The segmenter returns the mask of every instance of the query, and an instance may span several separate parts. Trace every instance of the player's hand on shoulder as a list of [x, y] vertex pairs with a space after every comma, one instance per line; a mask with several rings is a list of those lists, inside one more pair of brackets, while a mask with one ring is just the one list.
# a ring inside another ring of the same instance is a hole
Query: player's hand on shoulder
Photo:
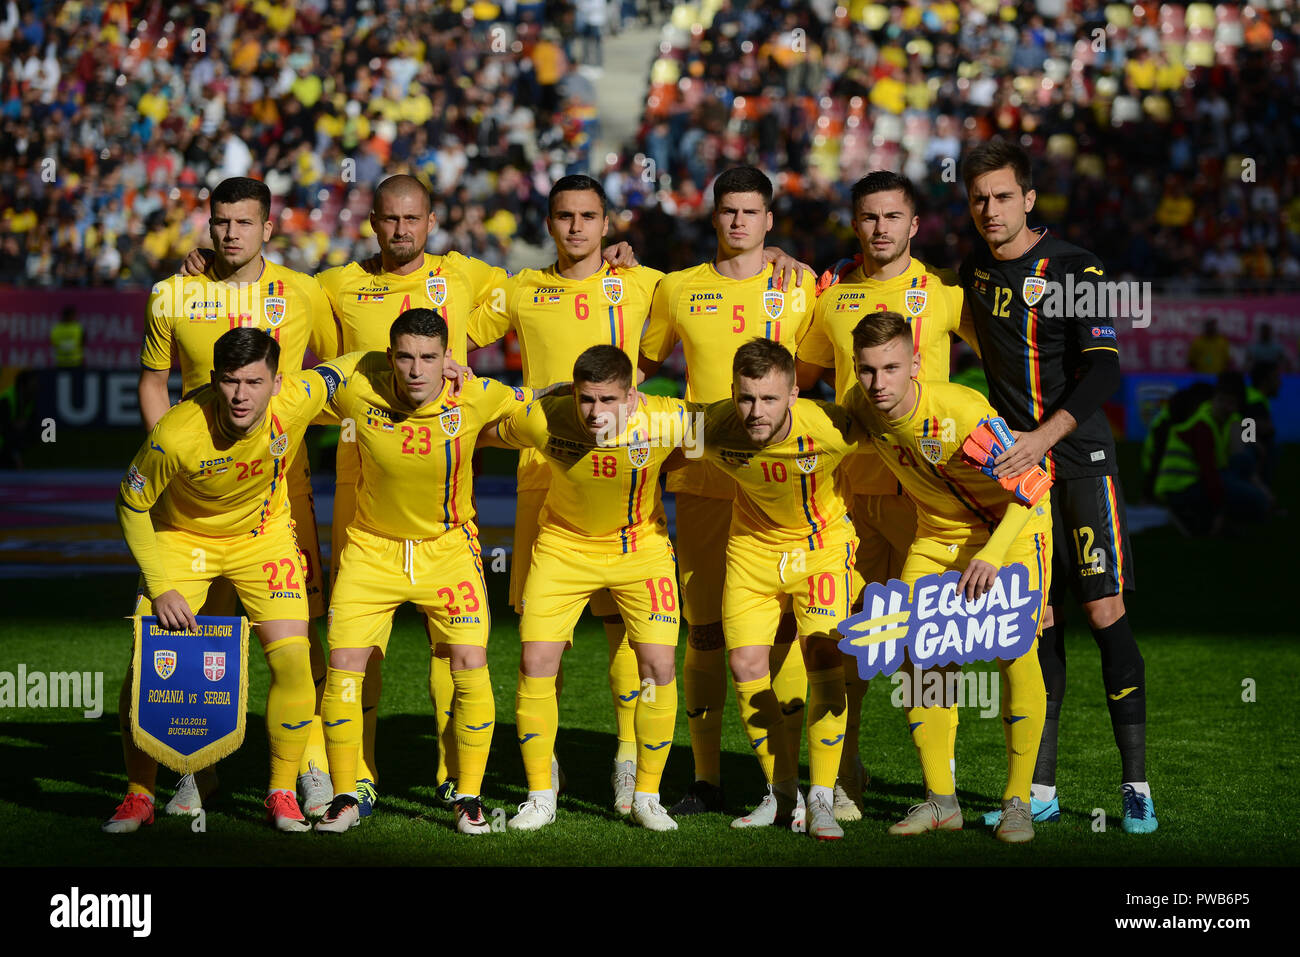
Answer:
[[992, 587], [999, 570], [997, 566], [980, 559], [973, 559], [963, 573], [958, 585], [959, 592], [963, 594], [967, 600], [977, 600]]
[[215, 259], [213, 250], [199, 247], [195, 247], [186, 257], [181, 266], [181, 274], [187, 277], [194, 277], [202, 274]]
[[775, 288], [781, 291], [788, 291], [794, 286], [802, 286], [803, 277], [805, 272], [811, 276], [815, 287], [817, 275], [811, 266], [796, 259], [778, 247], [765, 247], [763, 258], [774, 266]]
[[625, 240], [604, 249], [603, 254], [604, 261], [615, 268], [631, 268], [639, 265], [632, 246]]
[[459, 396], [466, 382], [474, 378], [473, 370], [469, 367], [459, 363], [448, 353], [444, 359], [443, 377], [452, 382], [452, 395]]
[[161, 594], [152, 601], [153, 610], [161, 626], [168, 630], [175, 631], [181, 630], [198, 631], [197, 621], [187, 601], [177, 590], [171, 589]]

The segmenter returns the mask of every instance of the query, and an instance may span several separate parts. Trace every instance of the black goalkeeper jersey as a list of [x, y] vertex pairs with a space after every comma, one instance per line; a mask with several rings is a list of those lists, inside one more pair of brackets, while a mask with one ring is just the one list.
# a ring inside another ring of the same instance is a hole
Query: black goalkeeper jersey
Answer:
[[[1094, 254], [1052, 236], [1044, 228], [1035, 242], [1020, 258], [999, 262], [984, 243], [960, 265], [960, 279], [973, 320], [988, 381], [991, 403], [1013, 428], [1021, 432], [1035, 429], [1064, 404], [1083, 371], [1084, 353], [1098, 348], [1118, 351], [1113, 318], [1097, 318], [1100, 287], [1082, 293], [1082, 286], [1102, 282], [1103, 264]], [[1052, 477], [1061, 479], [1118, 474], [1114, 441], [1105, 415], [1099, 408], [1047, 453], [1047, 469]]]

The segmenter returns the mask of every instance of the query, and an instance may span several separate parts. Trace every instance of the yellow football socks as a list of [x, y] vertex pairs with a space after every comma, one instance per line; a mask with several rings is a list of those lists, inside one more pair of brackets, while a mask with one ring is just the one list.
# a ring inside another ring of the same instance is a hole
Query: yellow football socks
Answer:
[[717, 787], [721, 785], [720, 764], [722, 722], [727, 680], [725, 650], [721, 647], [714, 649], [699, 649], [688, 644], [686, 651], [683, 678], [686, 711], [691, 740], [695, 780], [705, 781]]
[[636, 657], [626, 638], [626, 631], [622, 620], [604, 622], [610, 654], [608, 673], [609, 683], [616, 718], [618, 747], [615, 760], [620, 762], [637, 760], [638, 748], [636, 729], [636, 719], [641, 682]]
[[783, 782], [796, 777], [798, 765], [790, 766], [789, 749], [785, 740], [786, 735], [780, 707], [771, 687], [770, 676], [765, 675], [757, 679], [735, 683], [738, 706], [751, 746], [769, 783]]
[[1046, 693], [1035, 642], [1031, 649], [1019, 658], [1009, 662], [998, 660], [1002, 673], [1002, 714], [1008, 764], [1008, 782], [1002, 800], [1017, 797], [1028, 804], [1030, 800], [1030, 788], [1046, 714]]
[[456, 791], [460, 794], [476, 796], [480, 794], [494, 728], [495, 706], [487, 665], [476, 668], [454, 671], [450, 673], [455, 687], [454, 722], [459, 769]]
[[519, 677], [516, 704], [516, 727], [529, 792], [551, 790], [551, 760], [558, 727], [558, 705], [555, 676], [529, 677], [520, 672]]
[[847, 722], [847, 698], [844, 686], [842, 667], [807, 672], [810, 689], [807, 734], [809, 754], [810, 782], [812, 786], [833, 788], [838, 775]]
[[265, 645], [265, 653], [271, 676], [266, 709], [266, 719], [270, 750], [270, 788], [295, 791], [299, 764], [309, 736], [315, 702], [315, 689], [311, 675], [309, 643], [306, 636], [292, 636]]
[[325, 725], [326, 747], [330, 762], [332, 783], [335, 794], [357, 794], [358, 766], [363, 736], [363, 697], [367, 678], [365, 673], [330, 667], [328, 671], [322, 705], [322, 718]]
[[658, 795], [661, 780], [671, 746], [676, 717], [677, 701], [676, 685], [673, 681], [663, 685], [647, 685], [640, 695], [635, 711], [636, 778], [635, 792]]
[[361, 687], [360, 701], [361, 705], [362, 743], [356, 766], [356, 779], [361, 780], [368, 780], [374, 784], [378, 782], [376, 753], [377, 706], [381, 697], [383, 681], [382, 660], [377, 653], [372, 653], [367, 662], [364, 682]]
[[955, 793], [951, 768], [949, 764], [948, 751], [954, 707], [916, 707], [905, 709], [907, 722], [919, 755], [926, 790], [944, 797]]

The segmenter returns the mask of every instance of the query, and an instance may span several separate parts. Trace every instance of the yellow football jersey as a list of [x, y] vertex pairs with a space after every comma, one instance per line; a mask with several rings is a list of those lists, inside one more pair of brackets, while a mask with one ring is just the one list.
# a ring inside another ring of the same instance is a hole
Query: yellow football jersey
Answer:
[[[921, 379], [948, 380], [951, 348], [950, 334], [958, 332], [962, 309], [962, 288], [943, 284], [927, 266], [913, 257], [907, 271], [896, 277], [881, 281], [865, 277], [860, 266], [835, 285], [825, 290], [816, 304], [813, 318], [798, 347], [797, 358], [835, 371], [837, 401], [842, 402], [857, 382], [852, 344], [852, 330], [865, 315], [880, 311], [895, 311], [907, 318], [912, 327], [914, 352], [920, 356]], [[856, 495], [897, 493], [897, 481], [874, 456], [854, 456], [845, 467], [849, 490]]]
[[602, 444], [588, 432], [574, 396], [548, 396], [531, 403], [497, 425], [498, 436], [511, 447], [534, 450], [553, 475], [549, 491], [539, 519], [539, 538], [555, 534], [577, 550], [602, 553], [634, 553], [654, 542], [667, 542], [667, 524], [662, 505], [658, 479], [662, 463], [681, 442], [687, 427], [687, 405], [679, 400], [644, 394], [640, 405], [621, 433]]
[[283, 376], [280, 393], [272, 397], [261, 425], [249, 435], [234, 437], [227, 435], [220, 420], [217, 395], [210, 385], [166, 411], [136, 455], [120, 487], [120, 500], [134, 512], [150, 512], [156, 524], [212, 536], [259, 535], [269, 522], [288, 512], [285, 471], [312, 418], [320, 411], [360, 356], [355, 355]]
[[331, 405], [340, 419], [353, 422], [362, 465], [354, 525], [370, 533], [395, 539], [432, 540], [474, 520], [471, 460], [479, 430], [493, 421], [522, 407], [529, 394], [484, 377], [466, 381], [459, 397], [450, 395], [450, 383], [445, 383], [441, 394], [414, 412], [398, 400], [386, 352], [366, 353], [346, 382], [334, 395]]
[[833, 474], [845, 456], [857, 450], [860, 436], [844, 410], [832, 404], [798, 398], [791, 407], [792, 422], [787, 437], [765, 448], [753, 444], [730, 398], [704, 407], [704, 456], [736, 481], [737, 489], [732, 512], [731, 536], [745, 536], [766, 547], [787, 550], [794, 548], [819, 549], [841, 545], [854, 538], [854, 529]]
[[[884, 419], [859, 386], [852, 389], [843, 405], [852, 419], [870, 435], [870, 443], [883, 463], [917, 505], [918, 536], [959, 543], [987, 537], [1002, 519], [1008, 505], [1016, 501], [1014, 494], [961, 459], [961, 444], [983, 419], [997, 414], [984, 396], [968, 387], [942, 381], [916, 382], [917, 402], [911, 414], [898, 421]], [[1035, 509], [1044, 510], [1042, 501]]]
[[389, 327], [398, 315], [412, 308], [435, 308], [448, 323], [448, 349], [455, 360], [464, 364], [467, 356], [466, 335], [470, 315], [478, 304], [493, 290], [501, 286], [508, 276], [505, 270], [453, 251], [441, 256], [425, 253], [422, 266], [405, 275], [397, 275], [383, 271], [380, 256], [323, 271], [316, 276], [341, 327], [342, 340], [336, 348], [342, 353], [385, 350], [389, 345]]
[[[264, 329], [280, 343], [279, 371], [286, 374], [301, 370], [305, 350], [310, 346], [316, 352], [337, 339], [328, 301], [316, 279], [266, 260], [260, 278], [255, 282], [234, 285], [213, 279], [209, 270], [197, 277], [174, 276], [155, 285], [149, 299], [141, 363], [146, 370], [165, 371], [171, 369], [173, 348], [179, 356], [183, 396], [209, 383], [215, 342], [223, 333], [240, 326]], [[327, 350], [332, 356], [337, 352], [332, 346]]]
[[[663, 273], [648, 267], [616, 268], [605, 264], [585, 280], [571, 280], [560, 276], [553, 266], [545, 270], [524, 270], [505, 281], [499, 292], [493, 290], [470, 318], [469, 337], [481, 347], [500, 339], [509, 328], [515, 330], [520, 346], [525, 386], [536, 389], [571, 379], [574, 361], [585, 349], [598, 344], [612, 344], [624, 351], [635, 367], [642, 330], [649, 311], [653, 292]], [[547, 489], [551, 470], [536, 451], [525, 448], [519, 456], [518, 490]]]
[[[687, 401], [710, 403], [731, 397], [732, 359], [738, 347], [758, 336], [779, 342], [793, 352], [812, 316], [815, 294], [812, 284], [783, 291], [775, 288], [774, 267], [767, 263], [759, 274], [741, 281], [722, 276], [711, 262], [665, 275], [655, 292], [650, 317], [641, 342], [640, 353], [653, 362], [663, 362], [672, 352], [678, 340], [682, 342], [687, 368]], [[667, 490], [729, 500], [734, 497], [735, 488], [732, 480], [707, 461], [694, 461], [669, 475]]]
[[[467, 363], [467, 332], [469, 317], [478, 303], [507, 280], [507, 271], [453, 251], [441, 256], [425, 253], [422, 266], [403, 276], [383, 271], [381, 256], [322, 271], [317, 277], [340, 328], [341, 341], [320, 355], [322, 359], [358, 351], [383, 351], [389, 347], [389, 328], [396, 317], [410, 308], [436, 308], [448, 323], [448, 350], [456, 362]], [[354, 485], [361, 466], [356, 448], [339, 447], [336, 481]]]

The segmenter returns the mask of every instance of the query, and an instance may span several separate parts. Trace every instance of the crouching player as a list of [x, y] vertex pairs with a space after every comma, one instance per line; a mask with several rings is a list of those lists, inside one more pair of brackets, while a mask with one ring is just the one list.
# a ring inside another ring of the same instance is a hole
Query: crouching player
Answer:
[[538, 519], [540, 527], [523, 596], [520, 632], [522, 647], [516, 710], [518, 736], [528, 783], [528, 798], [507, 825], [514, 830], [536, 830], [555, 819], [556, 794], [552, 787], [551, 759], [558, 727], [556, 673], [581, 611], [593, 593], [608, 587], [623, 619], [643, 684], [635, 706], [636, 778], [629, 814], [632, 823], [661, 832], [678, 827], [659, 802], [659, 789], [674, 730], [676, 710], [675, 651], [679, 629], [676, 560], [667, 532], [658, 478], [665, 461], [682, 442], [686, 429], [686, 404], [677, 400], [637, 393], [630, 358], [616, 346], [596, 344], [579, 355], [573, 368], [573, 396], [551, 396], [532, 403], [498, 425], [496, 439], [479, 443], [537, 449], [550, 466], [552, 482]]
[[451, 705], [459, 771], [454, 802], [458, 832], [483, 835], [491, 831], [479, 798], [496, 716], [486, 657], [490, 617], [472, 496], [471, 458], [480, 429], [523, 406], [524, 393], [487, 378], [470, 381], [456, 397], [442, 372], [448, 333], [444, 318], [429, 308], [405, 310], [390, 326], [388, 352], [366, 352], [330, 404], [347, 431], [354, 431], [361, 463], [354, 516], [342, 551], [329, 612], [329, 664], [322, 713], [335, 796], [315, 830], [342, 833], [360, 820], [356, 772], [363, 733], [362, 690], [369, 659], [386, 653], [394, 612], [405, 600], [415, 603], [427, 617], [438, 657], [449, 657], [454, 691]]
[[[852, 332], [858, 385], [844, 400], [851, 418], [870, 434], [873, 447], [917, 505], [918, 532], [904, 562], [901, 580], [912, 587], [920, 577], [953, 569], [963, 570], [959, 588], [972, 600], [990, 588], [1001, 566], [1020, 562], [1028, 568], [1030, 588], [1046, 596], [1051, 578], [1051, 513], [1046, 476], [1038, 469], [1039, 486], [1008, 480], [1007, 486], [975, 469], [961, 452], [966, 438], [982, 429], [981, 422], [997, 414], [982, 395], [968, 388], [943, 381], [917, 381], [920, 361], [913, 350], [911, 326], [898, 312], [877, 312], [861, 320]], [[1012, 843], [1028, 842], [1034, 835], [1029, 803], [1030, 786], [1047, 705], [1036, 642], [1030, 652], [1012, 661], [999, 661], [1008, 774], [997, 838]], [[922, 764], [927, 800], [911, 808], [905, 819], [889, 828], [893, 835], [914, 835], [934, 830], [959, 830], [963, 823], [949, 762], [949, 735], [957, 706], [947, 700], [942, 707], [908, 707], [905, 715]], [[1041, 603], [1034, 617], [1041, 633]]]
[[[842, 408], [797, 397], [794, 356], [783, 346], [769, 339], [754, 339], [735, 350], [731, 398], [707, 405], [704, 427], [705, 456], [737, 483], [728, 540], [722, 607], [723, 630], [742, 720], [768, 783], [768, 794], [752, 813], [731, 823], [736, 828], [788, 823], [821, 839], [838, 839], [844, 835], [833, 814], [833, 796], [847, 720], [847, 700], [835, 625], [847, 616], [863, 585], [854, 567], [858, 539], [833, 474], [843, 458], [858, 446]], [[792, 609], [808, 676], [807, 734], [811, 785], [806, 806], [798, 787], [797, 747], [788, 741], [782, 710], [772, 688], [768, 658], [782, 613]]]
[[[230, 330], [215, 342], [211, 383], [164, 413], [137, 454], [118, 492], [117, 514], [129, 547], [143, 574], [135, 615], [156, 615], [162, 627], [173, 630], [195, 629], [194, 609], [201, 608], [213, 579], [230, 580], [255, 626], [271, 672], [266, 714], [270, 753], [270, 787], [266, 801], [269, 819], [282, 831], [308, 831], [294, 792], [300, 759], [306, 747], [316, 702], [309, 660], [306, 570], [289, 511], [285, 473], [310, 423], [343, 380], [356, 355], [283, 377], [278, 372], [280, 349], [275, 339], [259, 329], [243, 327]], [[119, 702], [123, 748], [129, 782], [127, 795], [103, 830], [124, 834], [152, 822], [157, 762], [134, 746], [130, 721], [132, 670], [128, 667]]]

